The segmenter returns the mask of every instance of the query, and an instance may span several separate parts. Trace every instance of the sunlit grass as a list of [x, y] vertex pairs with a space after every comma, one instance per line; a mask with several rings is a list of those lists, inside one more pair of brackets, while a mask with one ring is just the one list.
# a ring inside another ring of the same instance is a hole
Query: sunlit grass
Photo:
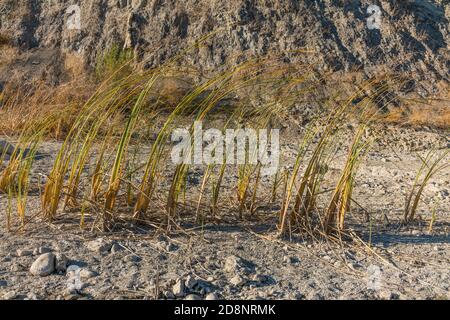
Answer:
[[[101, 57], [96, 76], [102, 80], [88, 98], [57, 98], [52, 95], [40, 95], [33, 98], [32, 109], [38, 109], [37, 104], [44, 101], [49, 107], [25, 120], [10, 117], [14, 127], [11, 132], [23, 131], [17, 149], [7, 162], [0, 157], [0, 190], [8, 195], [7, 225], [11, 226], [13, 197], [17, 200], [17, 214], [23, 226], [26, 220], [26, 206], [32, 166], [39, 144], [46, 138], [51, 137], [63, 140], [44, 183], [41, 199], [42, 218], [52, 222], [68, 210], [79, 213], [81, 226], [85, 225], [89, 213], [100, 228], [106, 231], [113, 231], [116, 225], [125, 219], [138, 223], [148, 223], [171, 230], [177, 220], [188, 217], [202, 224], [209, 220], [215, 221], [227, 212], [240, 221], [257, 216], [258, 209], [266, 198], [273, 208], [279, 203], [278, 214], [274, 215], [280, 236], [307, 233], [329, 234], [344, 231], [346, 218], [351, 208], [358, 168], [372, 141], [363, 136], [376, 116], [367, 112], [371, 107], [386, 103], [386, 94], [392, 86], [387, 76], [369, 80], [360, 85], [359, 89], [339, 100], [336, 93], [317, 102], [324, 111], [299, 132], [296, 143], [297, 151], [292, 167], [280, 167], [269, 180], [270, 186], [264, 182], [262, 163], [250, 161], [252, 147], [246, 143], [247, 161], [242, 164], [215, 164], [206, 166], [197, 188], [188, 185], [189, 172], [195, 167], [190, 164], [171, 164], [169, 156], [172, 129], [183, 126], [193, 135], [195, 123], [202, 122], [208, 124], [215, 114], [226, 113], [226, 119], [218, 129], [274, 128], [285, 119], [289, 110], [296, 102], [306, 100], [321, 88], [325, 76], [321, 77], [308, 65], [286, 65], [280, 56], [250, 58], [236, 66], [206, 77], [192, 68], [181, 68], [176, 58], [158, 67], [148, 70], [134, 70], [132, 55], [114, 50]], [[417, 178], [405, 210], [405, 221], [413, 218], [424, 186], [441, 167], [442, 157], [429, 165], [428, 155], [418, 175], [425, 174], [421, 181]], [[197, 78], [190, 89], [181, 96], [173, 96], [169, 104], [161, 88], [166, 79], [183, 78], [194, 73]], [[328, 174], [328, 166], [342, 150], [346, 155], [336, 181]], [[18, 97], [10, 97], [4, 110], [12, 110], [18, 103]], [[351, 121], [356, 121], [356, 131], [349, 133], [343, 131]], [[235, 101], [225, 107], [221, 104], [226, 98]], [[334, 184], [332, 190], [325, 190], [325, 182]], [[343, 141], [343, 134], [351, 135], [350, 141]], [[53, 103], [64, 106], [59, 113]], [[24, 157], [24, 147], [31, 151]], [[268, 197], [262, 194], [269, 189]], [[369, 87], [373, 91], [366, 96]]]
[[[426, 187], [434, 175], [449, 167], [450, 165], [444, 161], [444, 160], [450, 151], [448, 150], [443, 151], [431, 150], [424, 157], [420, 157], [422, 164], [417, 173], [416, 174], [411, 190], [406, 199], [404, 213], [404, 222], [408, 223], [414, 220], [420, 200]], [[435, 213], [433, 213], [433, 220], [435, 220]], [[430, 230], [432, 227], [432, 222], [430, 225]]]

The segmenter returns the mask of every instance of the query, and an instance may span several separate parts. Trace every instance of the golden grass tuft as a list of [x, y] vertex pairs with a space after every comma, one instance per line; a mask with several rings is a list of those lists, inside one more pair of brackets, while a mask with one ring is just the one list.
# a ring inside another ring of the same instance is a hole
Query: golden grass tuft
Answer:
[[421, 158], [422, 164], [417, 173], [413, 184], [410, 192], [405, 201], [404, 220], [405, 223], [409, 223], [413, 221], [420, 201], [423, 193], [427, 185], [430, 181], [434, 175], [443, 170], [449, 168], [450, 164], [444, 162], [444, 160], [450, 152], [450, 150], [440, 151], [436, 150], [432, 150], [427, 153], [425, 157]]
[[450, 104], [446, 104], [443, 100], [442, 104], [435, 104], [431, 105], [423, 104], [419, 104], [412, 107], [401, 107], [391, 111], [385, 116], [384, 120], [388, 123], [398, 124], [416, 127], [427, 126], [445, 129], [450, 129]]
[[46, 136], [51, 138], [60, 139], [66, 135], [72, 125], [81, 106], [92, 92], [92, 85], [88, 79], [78, 79], [54, 88], [42, 82], [37, 83], [32, 86], [28, 85], [19, 86], [13, 85], [7, 85], [3, 92], [2, 105], [0, 109], [0, 116], [5, 120], [0, 123], [0, 134], [5, 135], [14, 135], [25, 130], [31, 130], [30, 126], [34, 126], [38, 128], [44, 123], [48, 123], [49, 119], [54, 119], [51, 125], [46, 126]]

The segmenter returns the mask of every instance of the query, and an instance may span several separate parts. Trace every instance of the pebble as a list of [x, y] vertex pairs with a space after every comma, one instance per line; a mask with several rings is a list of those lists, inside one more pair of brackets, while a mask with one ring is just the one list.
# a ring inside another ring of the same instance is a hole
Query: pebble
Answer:
[[378, 293], [378, 294], [381, 299], [386, 300], [398, 300], [400, 299], [400, 295], [397, 293], [386, 290], [383, 290]]
[[98, 238], [98, 239], [90, 241], [85, 244], [88, 249], [96, 253], [100, 254], [104, 254], [110, 251], [112, 247], [112, 243], [109, 242], [102, 238]]
[[238, 257], [234, 256], [230, 256], [225, 259], [224, 271], [232, 273], [236, 271], [236, 270], [239, 266], [240, 259]]
[[216, 280], [211, 283], [215, 286], [219, 287], [223, 287], [227, 284], [226, 281], [219, 279]]
[[16, 252], [16, 253], [18, 257], [30, 256], [34, 253], [33, 252], [29, 250], [19, 249]]
[[30, 268], [30, 271], [33, 275], [38, 276], [47, 276], [51, 274], [55, 271], [55, 264], [56, 256], [52, 253], [46, 253], [41, 255], [35, 260]]
[[350, 262], [346, 265], [350, 268], [353, 269], [357, 269], [362, 268], [362, 265], [358, 263], [354, 262]]
[[27, 294], [27, 298], [25, 299], [30, 300], [38, 300], [38, 298], [36, 294], [32, 292], [31, 292]]
[[20, 264], [14, 264], [10, 267], [10, 271], [14, 273], [21, 272], [27, 269], [22, 265]]
[[117, 243], [113, 243], [115, 244], [112, 244], [110, 251], [111, 249], [111, 253], [115, 253], [123, 251], [125, 249], [122, 246]]
[[189, 275], [188, 276], [185, 281], [185, 287], [189, 289], [193, 289], [198, 283], [198, 282], [193, 276]]
[[73, 290], [68, 289], [65, 294], [64, 299], [64, 300], [68, 301], [79, 300], [81, 297], [82, 296]]
[[62, 273], [66, 272], [68, 263], [68, 259], [65, 255], [61, 253], [57, 253], [56, 256], [55, 268], [58, 273]]
[[50, 248], [44, 246], [40, 246], [42, 247], [39, 247], [35, 249], [34, 248], [33, 255], [38, 255], [42, 254], [49, 253], [52, 251]]
[[264, 282], [268, 281], [269, 277], [265, 275], [261, 274], [256, 274], [252, 276], [251, 280], [259, 283], [266, 283]]
[[88, 269], [84, 269], [83, 267], [80, 272], [80, 277], [84, 279], [90, 279], [95, 277], [99, 275], [95, 272]]
[[215, 300], [219, 300], [219, 299], [216, 293], [210, 293], [206, 295], [205, 300], [211, 300], [209, 301]]
[[232, 255], [227, 257], [224, 264], [224, 271], [229, 273], [240, 274], [240, 273], [247, 274], [251, 271], [249, 269], [247, 266], [247, 262], [242, 259], [242, 258]]
[[449, 197], [450, 195], [449, 191], [445, 189], [441, 190], [439, 194], [441, 198], [441, 199], [445, 199]]
[[300, 259], [299, 258], [294, 256], [290, 256], [289, 259], [289, 263], [294, 264], [298, 264], [300, 263]]
[[175, 295], [170, 291], [169, 290], [164, 292], [164, 297], [165, 295], [166, 299], [175, 299]]
[[205, 286], [202, 286], [200, 290], [200, 294], [204, 295], [207, 294], [211, 293], [212, 289], [210, 287], [203, 285]]
[[178, 246], [172, 243], [168, 243], [170, 244], [167, 244], [166, 249], [169, 252], [173, 252], [177, 250], [178, 250]]
[[392, 300], [398, 300], [400, 299], [400, 295], [397, 293], [391, 293], [389, 299]]
[[237, 275], [233, 277], [230, 281], [231, 284], [235, 286], [243, 286], [246, 282], [246, 280], [242, 277], [239, 275]]
[[184, 280], [183, 282], [180, 278], [173, 287], [172, 290], [173, 294], [177, 297], [183, 297], [185, 294], [185, 287]]
[[124, 260], [129, 262], [136, 263], [140, 262], [141, 260], [142, 259], [138, 256], [133, 254], [128, 254], [130, 255], [125, 256]]
[[187, 300], [201, 300], [203, 299], [199, 296], [195, 294], [190, 294], [184, 299]]
[[7, 281], [5, 280], [0, 280], [0, 289], [2, 287], [6, 287], [7, 285]]

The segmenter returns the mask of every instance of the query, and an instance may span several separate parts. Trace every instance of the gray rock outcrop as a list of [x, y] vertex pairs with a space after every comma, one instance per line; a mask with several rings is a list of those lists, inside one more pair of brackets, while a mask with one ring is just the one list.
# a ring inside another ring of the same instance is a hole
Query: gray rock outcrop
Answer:
[[[38, 0], [22, 1], [0, 0], [0, 34], [10, 34], [12, 43], [26, 53], [27, 57], [18, 60], [0, 70], [0, 83], [13, 72], [27, 71], [29, 76], [48, 76], [56, 83], [64, 80], [67, 59], [77, 56], [84, 65], [93, 66], [106, 49], [114, 44], [132, 49], [139, 61], [144, 61], [147, 67], [158, 65], [182, 51], [192, 47], [186, 58], [204, 70], [219, 70], [240, 62], [250, 55], [263, 55], [270, 52], [284, 55], [285, 61], [303, 61], [316, 65], [322, 69], [348, 72], [361, 70], [368, 76], [383, 70], [411, 72], [414, 83], [421, 83], [421, 90], [430, 95], [442, 89], [442, 81], [448, 84], [450, 3], [445, 0], [357, 0], [344, 1], [340, 0], [233, 0], [227, 1], [193, 0], [182, 1], [172, 0], [91, 0], [79, 1], [79, 10], [73, 10], [76, 1], [42, 1]], [[369, 28], [376, 14], [367, 10], [372, 3], [380, 7], [380, 19], [378, 28]], [[193, 46], [196, 40], [207, 34], [212, 34], [200, 47]], [[298, 53], [303, 49], [309, 50], [314, 54]]]

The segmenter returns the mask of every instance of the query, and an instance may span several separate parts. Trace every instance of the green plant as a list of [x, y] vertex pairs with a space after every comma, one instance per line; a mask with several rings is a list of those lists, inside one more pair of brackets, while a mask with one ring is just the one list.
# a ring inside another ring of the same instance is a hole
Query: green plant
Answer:
[[[118, 79], [124, 76], [128, 75], [132, 72], [132, 68], [129, 63], [134, 59], [134, 54], [132, 50], [128, 48], [126, 49], [121, 48], [118, 44], [114, 44], [105, 52], [99, 56], [97, 61], [95, 70], [97, 78], [100, 80], [104, 80], [104, 79], [109, 77], [113, 74], [115, 74], [114, 77]], [[117, 73], [118, 69], [121, 71]]]

